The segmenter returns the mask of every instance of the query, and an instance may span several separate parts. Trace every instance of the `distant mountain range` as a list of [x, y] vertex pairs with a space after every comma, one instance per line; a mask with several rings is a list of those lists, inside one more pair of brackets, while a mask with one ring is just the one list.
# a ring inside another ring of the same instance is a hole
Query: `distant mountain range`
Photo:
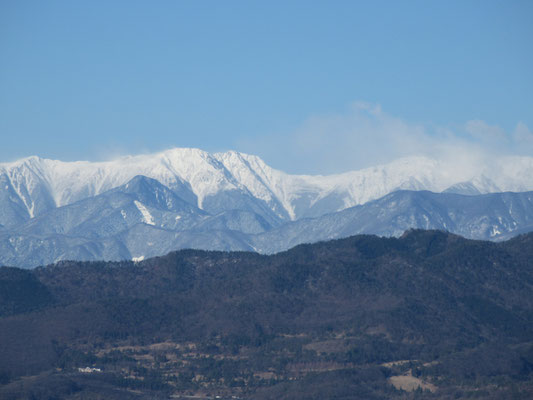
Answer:
[[401, 159], [389, 164], [338, 175], [320, 176], [290, 175], [271, 168], [258, 157], [235, 152], [211, 154], [197, 149], [173, 149], [156, 154], [127, 157], [107, 162], [63, 162], [32, 157], [7, 164], [0, 164], [0, 264], [29, 267], [51, 263], [63, 259], [90, 260], [142, 259], [182, 248], [255, 251], [269, 253], [285, 250], [300, 243], [338, 238], [360, 233], [397, 236], [410, 228], [437, 229], [446, 230], [469, 238], [499, 240], [533, 229], [533, 180], [533, 158], [516, 157], [497, 160], [490, 166], [473, 175], [437, 161], [421, 157]]

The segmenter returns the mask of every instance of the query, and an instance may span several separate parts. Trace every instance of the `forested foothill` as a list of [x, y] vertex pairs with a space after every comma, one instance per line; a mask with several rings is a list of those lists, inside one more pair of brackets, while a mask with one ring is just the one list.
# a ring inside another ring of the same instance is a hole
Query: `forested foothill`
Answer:
[[410, 230], [398, 239], [364, 235], [296, 247], [288, 251], [270, 256], [244, 252], [215, 252], [185, 250], [139, 262], [85, 262], [67, 261], [31, 270], [0, 267], [0, 399], [133, 399], [150, 398], [295, 399], [443, 399], [471, 398], [488, 399], [533, 399], [533, 233], [499, 243], [469, 240], [439, 231]]

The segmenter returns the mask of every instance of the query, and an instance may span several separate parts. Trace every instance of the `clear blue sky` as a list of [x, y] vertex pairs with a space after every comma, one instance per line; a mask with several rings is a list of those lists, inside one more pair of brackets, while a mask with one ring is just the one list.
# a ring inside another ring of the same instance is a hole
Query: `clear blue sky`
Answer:
[[338, 118], [358, 132], [364, 131], [351, 116], [354, 101], [380, 105], [387, 117], [414, 129], [421, 128], [429, 132], [450, 129], [459, 137], [467, 121], [478, 121], [511, 136], [519, 123], [526, 135], [533, 129], [533, 1], [96, 1], [48, 1], [0, 0], [0, 162], [34, 154], [67, 160], [107, 158], [119, 154], [155, 151], [175, 146], [199, 147], [209, 151], [233, 149], [257, 153], [276, 167], [295, 172], [332, 172], [371, 163], [369, 159], [334, 161], [336, 150], [353, 146], [357, 141], [340, 142], [329, 150], [329, 159], [306, 164], [299, 152], [309, 129], [312, 142], [314, 123], [334, 131]]

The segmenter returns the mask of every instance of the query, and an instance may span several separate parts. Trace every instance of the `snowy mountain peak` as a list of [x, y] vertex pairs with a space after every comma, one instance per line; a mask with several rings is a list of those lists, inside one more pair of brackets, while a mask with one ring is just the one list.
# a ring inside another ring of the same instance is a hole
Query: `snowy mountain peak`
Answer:
[[35, 156], [0, 165], [1, 198], [3, 210], [0, 215], [0, 224], [7, 226], [19, 221], [34, 217], [54, 208], [88, 198], [125, 184], [138, 175], [156, 180], [185, 202], [213, 214], [235, 209], [252, 212], [274, 225], [285, 220], [295, 220], [304, 217], [315, 217], [365, 203], [399, 189], [442, 191], [448, 190], [463, 193], [487, 193], [499, 191], [522, 191], [533, 190], [533, 157], [506, 157], [470, 169], [454, 163], [422, 157], [402, 158], [386, 164], [329, 176], [291, 175], [270, 167], [259, 157], [234, 151], [211, 153], [195, 148], [172, 148], [158, 153], [127, 156], [104, 162], [91, 162], [87, 161], [67, 162], [45, 159]]

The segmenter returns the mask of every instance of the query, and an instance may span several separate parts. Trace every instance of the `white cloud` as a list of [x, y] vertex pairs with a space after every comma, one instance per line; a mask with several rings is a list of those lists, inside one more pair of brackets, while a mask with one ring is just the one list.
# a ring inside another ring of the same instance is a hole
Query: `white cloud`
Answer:
[[481, 142], [492, 142], [507, 141], [507, 137], [505, 131], [501, 128], [495, 125], [490, 125], [484, 121], [480, 120], [469, 120], [465, 125], [465, 129], [468, 134], [474, 139]]
[[455, 162], [459, 166], [468, 164], [472, 168], [495, 155], [525, 154], [533, 148], [533, 134], [525, 124], [519, 123], [512, 134], [506, 133], [503, 129], [480, 120], [472, 120], [457, 128], [430, 126], [406, 121], [383, 111], [380, 105], [362, 102], [356, 102], [348, 107], [345, 112], [313, 116], [309, 118], [293, 131], [249, 140], [242, 140], [237, 146], [239, 150], [259, 155], [272, 166], [293, 173], [327, 174], [362, 168], [388, 162], [401, 157], [421, 155]]
[[533, 133], [523, 122], [519, 122], [516, 127], [513, 133], [513, 139], [516, 145], [524, 151], [526, 151], [533, 155]]

